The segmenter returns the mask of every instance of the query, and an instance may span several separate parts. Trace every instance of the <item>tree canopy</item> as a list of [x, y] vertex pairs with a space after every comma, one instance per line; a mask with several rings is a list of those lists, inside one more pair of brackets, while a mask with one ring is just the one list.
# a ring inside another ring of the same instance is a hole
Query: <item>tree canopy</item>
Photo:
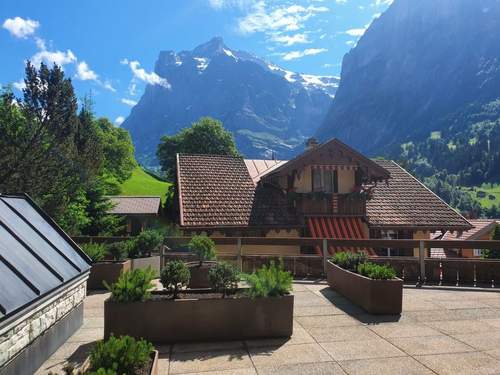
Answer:
[[201, 118], [190, 127], [182, 129], [179, 133], [171, 136], [165, 136], [161, 138], [161, 142], [158, 147], [157, 154], [160, 163], [163, 170], [169, 179], [175, 180], [176, 162], [176, 157], [177, 153], [205, 154], [211, 154], [235, 156], [240, 156], [235, 143], [233, 135], [228, 131], [224, 129], [222, 122], [209, 117]]
[[91, 99], [85, 97], [79, 111], [71, 80], [65, 77], [61, 68], [55, 65], [51, 68], [42, 63], [38, 69], [28, 62], [26, 66], [25, 87], [22, 99], [18, 99], [8, 90], [0, 93], [0, 193], [27, 193], [71, 234], [109, 234], [119, 227], [118, 220], [106, 214], [111, 205], [105, 195], [116, 193], [118, 184], [127, 179], [136, 165], [133, 155], [134, 149], [129, 135], [124, 130], [115, 128], [105, 119], [96, 120], [93, 115]]

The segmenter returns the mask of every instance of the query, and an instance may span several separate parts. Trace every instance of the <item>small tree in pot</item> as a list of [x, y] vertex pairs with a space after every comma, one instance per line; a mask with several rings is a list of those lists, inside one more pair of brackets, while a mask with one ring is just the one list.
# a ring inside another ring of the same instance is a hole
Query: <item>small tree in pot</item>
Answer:
[[234, 266], [226, 262], [222, 262], [217, 264], [209, 270], [209, 274], [208, 275], [210, 284], [213, 290], [217, 292], [221, 292], [223, 294], [223, 298], [229, 295], [234, 293], [238, 287], [238, 283], [240, 279], [238, 270]]
[[213, 260], [216, 258], [215, 245], [214, 241], [209, 238], [210, 237], [204, 236], [194, 236], [190, 241], [188, 245], [189, 249], [199, 257], [199, 266], [202, 266], [204, 261]]
[[162, 271], [160, 280], [164, 288], [168, 290], [173, 293], [173, 299], [176, 299], [179, 291], [183, 287], [185, 287], [189, 283], [190, 275], [189, 269], [185, 263], [181, 261], [172, 261], [168, 262]]
[[164, 237], [160, 231], [156, 230], [147, 230], [142, 232], [134, 239], [133, 244], [130, 251], [130, 257], [132, 258], [147, 257], [151, 256], [152, 251], [154, 250], [163, 243]]

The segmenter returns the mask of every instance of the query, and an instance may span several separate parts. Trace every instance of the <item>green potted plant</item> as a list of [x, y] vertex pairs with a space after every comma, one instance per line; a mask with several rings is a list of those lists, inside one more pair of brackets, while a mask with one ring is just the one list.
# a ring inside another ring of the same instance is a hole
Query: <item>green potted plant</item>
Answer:
[[150, 267], [159, 275], [160, 269], [161, 255], [160, 257], [161, 246], [164, 240], [164, 236], [160, 230], [145, 230], [135, 237], [131, 242], [129, 255], [131, 259], [131, 265], [132, 269], [142, 268], [143, 269]]
[[87, 289], [94, 290], [105, 289], [104, 282], [111, 283], [115, 282], [121, 273], [130, 269], [131, 265], [129, 260], [127, 260], [127, 245], [121, 242], [106, 245], [97, 243], [91, 243], [83, 244], [82, 247], [83, 251], [92, 259], [92, 266], [87, 283]]
[[158, 374], [158, 353], [150, 342], [143, 340], [137, 340], [133, 337], [127, 336], [116, 337], [112, 335], [105, 341], [98, 341], [90, 353], [88, 370], [84, 373], [91, 375], [104, 375], [117, 374], [140, 375], [147, 374], [154, 375]]
[[210, 286], [208, 276], [210, 268], [217, 264], [212, 260], [216, 260], [216, 248], [213, 240], [206, 236], [194, 236], [190, 241], [188, 245], [189, 250], [198, 256], [198, 261], [188, 263], [191, 275], [188, 287], [191, 288], [209, 288]]
[[341, 294], [352, 302], [358, 305], [368, 312], [375, 314], [400, 314], [402, 310], [402, 295], [403, 281], [396, 277], [396, 272], [392, 267], [384, 265], [375, 264], [367, 261], [366, 255], [362, 253], [344, 252], [338, 252], [331, 259], [327, 261], [327, 280], [330, 287]]
[[291, 293], [292, 277], [290, 273], [285, 271], [282, 263], [261, 268], [253, 274], [244, 276], [249, 286], [244, 288], [238, 288], [239, 276], [238, 271], [231, 265], [225, 263], [217, 264], [210, 270], [209, 277], [212, 288], [204, 290], [193, 290], [184, 288], [189, 278], [186, 265], [181, 262], [174, 261], [167, 264], [162, 273], [161, 281], [165, 289], [149, 291], [149, 277], [133, 277], [122, 275], [118, 283], [122, 287], [110, 286], [112, 296], [106, 301], [104, 310], [105, 336], [116, 335], [128, 335], [160, 344], [217, 340], [241, 340], [263, 338], [283, 338], [291, 336], [293, 329], [293, 306], [294, 298]]

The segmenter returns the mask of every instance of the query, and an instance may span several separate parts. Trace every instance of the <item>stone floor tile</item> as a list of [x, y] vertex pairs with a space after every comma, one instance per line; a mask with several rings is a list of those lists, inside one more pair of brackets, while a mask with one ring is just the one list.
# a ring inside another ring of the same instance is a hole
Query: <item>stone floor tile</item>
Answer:
[[500, 347], [500, 330], [493, 330], [489, 332], [476, 333], [466, 334], [457, 334], [453, 335], [453, 337], [479, 350], [487, 350], [496, 349]]
[[321, 343], [321, 346], [337, 361], [360, 359], [379, 358], [405, 356], [403, 352], [387, 341], [379, 338], [375, 339], [365, 340], [340, 341], [336, 342]]
[[426, 325], [450, 335], [457, 334], [476, 333], [483, 332], [487, 332], [492, 330], [492, 326], [483, 321], [469, 319], [469, 320], [442, 321], [436, 322], [430, 322], [426, 323]]
[[442, 309], [442, 307], [437, 305], [434, 303], [423, 299], [411, 298], [403, 298], [403, 307], [402, 305], [403, 312], [410, 311], [433, 311]]
[[84, 307], [84, 319], [89, 318], [96, 317], [100, 318], [104, 320], [104, 311], [102, 307], [100, 308], [88, 308]]
[[294, 295], [294, 306], [315, 306], [317, 305], [330, 306], [331, 304], [328, 300], [309, 291], [304, 291], [306, 292], [295, 292]]
[[496, 318], [498, 319], [482, 319], [481, 321], [485, 323], [486, 323], [494, 328], [499, 329], [500, 329], [500, 318]]
[[290, 338], [279, 338], [261, 339], [249, 340], [245, 341], [247, 346], [250, 347], [276, 346], [287, 345], [294, 345], [299, 344], [314, 343], [315, 341], [311, 335], [299, 324], [296, 322], [294, 322], [293, 333]]
[[424, 356], [419, 356], [415, 357], [417, 360], [437, 373], [441, 375], [454, 375], [458, 374], [462, 375], [471, 374], [477, 375], [490, 374], [500, 374], [500, 361], [486, 354], [477, 352], [472, 352], [470, 353], [464, 353], [444, 354]]
[[241, 368], [247, 368], [252, 367], [252, 363], [246, 351], [240, 350], [220, 350], [222, 351], [204, 352], [194, 352], [172, 353], [170, 360], [170, 374], [192, 373], [210, 371], [231, 370]]
[[405, 352], [410, 355], [426, 355], [437, 354], [454, 353], [475, 351], [475, 349], [467, 345], [448, 336], [442, 335], [437, 336], [430, 336], [408, 337], [393, 338], [387, 339], [393, 344]]
[[401, 323], [399, 324], [408, 323], [415, 323], [415, 320], [408, 315], [411, 313], [407, 313], [399, 315], [379, 315], [369, 314], [365, 312], [362, 314], [358, 314], [352, 315], [356, 320], [363, 324], [370, 325], [375, 325], [384, 323]]
[[423, 324], [419, 323], [380, 323], [382, 324], [368, 326], [372, 330], [379, 335], [385, 338], [404, 337], [428, 336], [439, 335], [440, 332]]
[[104, 329], [102, 328], [82, 328], [79, 330], [68, 339], [67, 342], [89, 342], [98, 340], [102, 340], [104, 335]]
[[103, 317], [84, 317], [83, 324], [82, 328], [103, 328], [104, 326], [104, 321]]
[[341, 361], [340, 364], [347, 373], [351, 375], [420, 375], [433, 374], [433, 372], [428, 369], [417, 361], [410, 357], [398, 357], [396, 358], [372, 359]]
[[264, 367], [259, 367], [257, 368], [259, 375], [329, 375], [342, 375], [346, 374], [339, 365], [334, 362], [321, 362], [319, 363], [312, 363], [298, 364], [278, 366]]
[[490, 350], [483, 352], [495, 358], [500, 360], [500, 349], [492, 349], [494, 350]]
[[169, 371], [169, 362], [170, 364], [169, 357], [169, 353], [167, 352], [160, 352], [158, 356], [158, 374], [161, 375], [168, 375]]
[[213, 342], [184, 343], [173, 344], [172, 349], [172, 353], [191, 352], [210, 352], [220, 350], [245, 350], [244, 341], [215, 341]]
[[496, 298], [492, 299], [488, 298], [490, 299], [483, 299], [480, 301], [487, 305], [491, 307], [498, 308], [500, 308], [500, 298]]
[[458, 309], [450, 310], [446, 309], [434, 311], [416, 311], [408, 312], [405, 314], [417, 321], [423, 322], [442, 321], [469, 320], [496, 318], [500, 315], [500, 309], [488, 308], [483, 308], [479, 309]]
[[326, 342], [341, 341], [358, 340], [377, 339], [378, 337], [376, 334], [365, 326], [354, 326], [336, 327], [324, 328], [320, 327], [307, 329], [309, 333], [317, 342]]
[[294, 293], [297, 292], [308, 291], [309, 289], [303, 284], [293, 283], [292, 288], [292, 289]]
[[56, 352], [52, 354], [51, 359], [58, 360], [65, 359], [74, 360], [72, 361], [84, 359], [87, 357], [97, 341], [91, 342], [67, 342], [60, 347]]
[[[257, 375], [255, 368], [251, 367], [247, 368], [243, 368], [224, 370], [207, 371], [201, 372], [178, 374], [181, 375], [188, 375], [186, 374], [193, 375]], [[160, 373], [159, 373], [159, 375], [164, 375]]]
[[435, 301], [434, 303], [447, 309], [474, 309], [487, 308], [491, 307], [486, 304], [473, 299], [457, 299], [459, 300], [441, 301]]
[[332, 361], [331, 357], [327, 354], [319, 344], [299, 344], [297, 345], [289, 345], [269, 347], [250, 348], [249, 350], [253, 363], [257, 368], [262, 367], [287, 365], [301, 363], [315, 363]]
[[306, 329], [318, 327], [326, 329], [327, 328], [342, 326], [346, 326], [359, 325], [360, 323], [359, 321], [349, 316], [345, 315], [332, 315], [330, 316], [312, 316], [296, 317], [295, 319]]
[[329, 304], [330, 305], [302, 306], [294, 306], [294, 316], [311, 316], [332, 315], [341, 315], [345, 314], [345, 311], [333, 305]]

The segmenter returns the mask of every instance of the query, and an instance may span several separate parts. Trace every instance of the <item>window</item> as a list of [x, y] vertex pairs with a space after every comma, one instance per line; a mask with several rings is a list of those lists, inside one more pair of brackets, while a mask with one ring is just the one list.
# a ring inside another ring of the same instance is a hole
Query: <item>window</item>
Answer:
[[483, 250], [481, 249], [473, 249], [473, 254], [474, 256], [479, 257], [483, 256]]
[[320, 191], [323, 192], [338, 193], [338, 172], [335, 170], [330, 170], [312, 169], [312, 191], [316, 192]]

